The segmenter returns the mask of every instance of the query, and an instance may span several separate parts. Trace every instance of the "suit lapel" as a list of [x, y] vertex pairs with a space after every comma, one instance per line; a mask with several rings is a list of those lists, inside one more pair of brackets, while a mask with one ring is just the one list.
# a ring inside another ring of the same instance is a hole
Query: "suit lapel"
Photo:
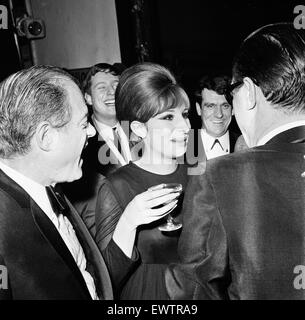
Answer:
[[63, 241], [54, 225], [51, 221], [31, 197], [27, 194], [23, 188], [8, 176], [0, 169], [0, 185], [2, 190], [3, 190], [12, 196], [14, 200], [18, 202], [21, 207], [31, 211], [32, 216], [35, 223], [38, 228], [48, 242], [55, 251], [62, 259], [75, 277], [76, 278], [76, 282], [80, 285], [80, 289], [84, 295], [87, 299], [91, 299], [91, 297], [84, 280], [70, 252]]
[[82, 289], [86, 294], [88, 299], [91, 299], [91, 296], [88, 290], [87, 286], [81, 273], [76, 263], [69, 250], [65, 244], [58, 231], [54, 225], [42, 210], [38, 206], [31, 198], [30, 203], [31, 211], [35, 222], [38, 227], [42, 233], [56, 251], [62, 258], [65, 262], [71, 271], [77, 279]]
[[113, 295], [111, 282], [107, 267], [101, 254], [97, 246], [79, 215], [67, 198], [65, 199], [69, 205], [70, 209], [70, 214], [69, 218], [74, 228], [78, 238], [85, 252], [88, 264], [89, 260], [93, 265], [94, 269], [94, 274], [95, 278], [98, 282], [97, 288], [101, 297], [105, 300], [109, 300], [113, 299]]

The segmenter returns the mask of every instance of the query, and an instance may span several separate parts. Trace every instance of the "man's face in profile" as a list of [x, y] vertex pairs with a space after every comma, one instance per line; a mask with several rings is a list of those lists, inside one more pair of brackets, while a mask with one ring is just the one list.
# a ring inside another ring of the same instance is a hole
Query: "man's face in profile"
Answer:
[[197, 102], [196, 104], [197, 114], [201, 117], [202, 121], [202, 127], [206, 129], [207, 133], [211, 136], [215, 137], [220, 137], [225, 134], [231, 121], [232, 115], [232, 107], [227, 101], [224, 95], [217, 94], [215, 91], [204, 88], [201, 94], [202, 96], [202, 100], [201, 107]]
[[71, 108], [71, 118], [70, 122], [56, 132], [57, 142], [55, 150], [54, 163], [56, 160], [56, 170], [57, 174], [56, 181], [61, 182], [70, 182], [81, 178], [82, 174], [82, 169], [81, 169], [83, 161], [81, 157], [82, 151], [86, 147], [88, 138], [94, 136], [96, 132], [92, 125], [88, 121], [88, 110], [81, 92], [77, 85], [71, 81], [68, 81], [65, 85], [67, 93], [67, 102]]

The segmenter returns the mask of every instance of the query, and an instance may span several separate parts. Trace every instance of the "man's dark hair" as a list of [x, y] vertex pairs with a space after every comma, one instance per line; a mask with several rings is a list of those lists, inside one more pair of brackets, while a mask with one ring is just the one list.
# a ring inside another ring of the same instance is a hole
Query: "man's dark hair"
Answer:
[[82, 89], [83, 93], [87, 93], [90, 94], [91, 92], [91, 79], [94, 75], [98, 73], [98, 72], [109, 73], [115, 76], [119, 76], [126, 68], [122, 63], [115, 63], [111, 65], [112, 64], [104, 63], [100, 63], [91, 67], [87, 73], [85, 78], [82, 84]]
[[231, 82], [231, 78], [229, 76], [225, 75], [205, 75], [199, 80], [198, 87], [195, 93], [196, 100], [200, 105], [202, 102], [202, 92], [206, 87], [206, 89], [215, 91], [216, 93], [220, 95], [224, 95], [226, 93], [227, 89]]
[[71, 119], [71, 107], [67, 100], [67, 91], [65, 86], [68, 81], [76, 81], [70, 74], [59, 68], [48, 66], [34, 66], [11, 75], [0, 84], [0, 158], [11, 158], [18, 154], [24, 155], [29, 151], [31, 140], [39, 123], [47, 121], [54, 127], [59, 128], [64, 127]]
[[233, 76], [234, 82], [241, 81], [248, 76], [256, 85], [260, 87], [265, 97], [270, 103], [275, 104], [284, 111], [293, 112], [305, 112], [305, 31], [295, 29], [291, 23], [280, 23], [262, 27], [254, 32], [244, 40], [238, 53], [234, 60], [233, 67]]

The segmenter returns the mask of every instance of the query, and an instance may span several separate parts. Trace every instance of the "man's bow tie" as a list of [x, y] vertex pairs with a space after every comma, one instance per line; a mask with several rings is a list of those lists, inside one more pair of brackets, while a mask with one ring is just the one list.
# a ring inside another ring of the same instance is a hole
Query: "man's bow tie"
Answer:
[[67, 215], [69, 212], [69, 207], [65, 199], [63, 194], [58, 190], [57, 190], [52, 186], [47, 186], [46, 189], [47, 194], [51, 204], [53, 210], [56, 215], [63, 214], [63, 215]]
[[211, 148], [211, 151], [217, 143], [218, 143], [222, 150], [224, 150], [219, 140], [217, 139], [216, 138]]

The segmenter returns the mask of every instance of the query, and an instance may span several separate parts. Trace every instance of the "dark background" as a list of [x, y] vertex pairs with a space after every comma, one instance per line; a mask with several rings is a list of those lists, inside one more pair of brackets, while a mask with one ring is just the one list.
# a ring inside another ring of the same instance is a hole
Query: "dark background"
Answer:
[[[146, 43], [150, 55], [146, 60], [160, 63], [168, 67], [174, 72], [178, 79], [189, 95], [192, 104], [191, 117], [193, 127], [200, 127], [200, 120], [195, 113], [193, 92], [200, 77], [207, 73], [226, 73], [230, 75], [233, 58], [243, 39], [256, 29], [267, 24], [279, 22], [293, 22], [297, 15], [293, 13], [295, 5], [302, 4], [298, 1], [286, 0], [281, 2], [277, 1], [251, 1], [197, 0], [178, 1], [170, 0], [145, 0], [142, 10], [142, 40]], [[133, 6], [136, 1], [116, 0], [118, 22], [122, 61], [127, 66], [131, 65], [139, 60], [135, 47], [137, 43], [135, 37], [136, 21]], [[232, 125], [235, 129], [236, 125], [233, 120]]]
[[[245, 37], [258, 28], [264, 25], [277, 22], [292, 22], [296, 16], [293, 12], [294, 8], [300, 1], [287, 0], [282, 2], [266, 0], [262, 2], [246, 0], [242, 2], [219, 0], [215, 1], [195, 0], [179, 1], [169, 0], [143, 0], [143, 23], [142, 27], [145, 40], [147, 40], [150, 53], [150, 60], [164, 64], [169, 67], [179, 75], [188, 87], [192, 87], [194, 79], [206, 72], [215, 72], [230, 71], [233, 57], [240, 44]], [[127, 66], [137, 62], [137, 57], [135, 51], [135, 29], [134, 16], [132, 12], [133, 4], [137, 1], [127, 0], [116, 0], [117, 13], [122, 60]]]
[[[19, 70], [21, 66], [20, 64], [19, 57], [13, 31], [11, 15], [8, 9], [8, 30], [0, 29], [0, 81], [7, 77], [9, 75]], [[9, 9], [8, 0], [1, 0], [0, 5], [5, 5]]]
[[[286, 0], [282, 2], [266, 0], [261, 2], [246, 0], [242, 2], [218, 0], [189, 0], [185, 1], [175, 0], [115, 0], [122, 61], [127, 67], [140, 61], [153, 61], [169, 67], [174, 73], [189, 95], [193, 107], [190, 114], [193, 127], [200, 127], [200, 120], [195, 113], [193, 94], [195, 90], [198, 79], [206, 73], [225, 73], [230, 74], [233, 57], [244, 38], [258, 28], [269, 23], [282, 22], [292, 22], [296, 16], [293, 11], [295, 6], [302, 3], [292, 0]], [[13, 29], [10, 25], [8, 30], [0, 30], [1, 52], [0, 57], [1, 61], [0, 80], [19, 69], [29, 64], [30, 58], [30, 53], [24, 54], [29, 51], [29, 41], [25, 40], [19, 44], [23, 53], [23, 57], [27, 56], [27, 61], [19, 61], [17, 49], [14, 37]], [[23, 10], [25, 0], [13, 0], [16, 10]], [[0, 0], [0, 4], [8, 5], [8, 0]], [[139, 48], [143, 45], [144, 51]]]

